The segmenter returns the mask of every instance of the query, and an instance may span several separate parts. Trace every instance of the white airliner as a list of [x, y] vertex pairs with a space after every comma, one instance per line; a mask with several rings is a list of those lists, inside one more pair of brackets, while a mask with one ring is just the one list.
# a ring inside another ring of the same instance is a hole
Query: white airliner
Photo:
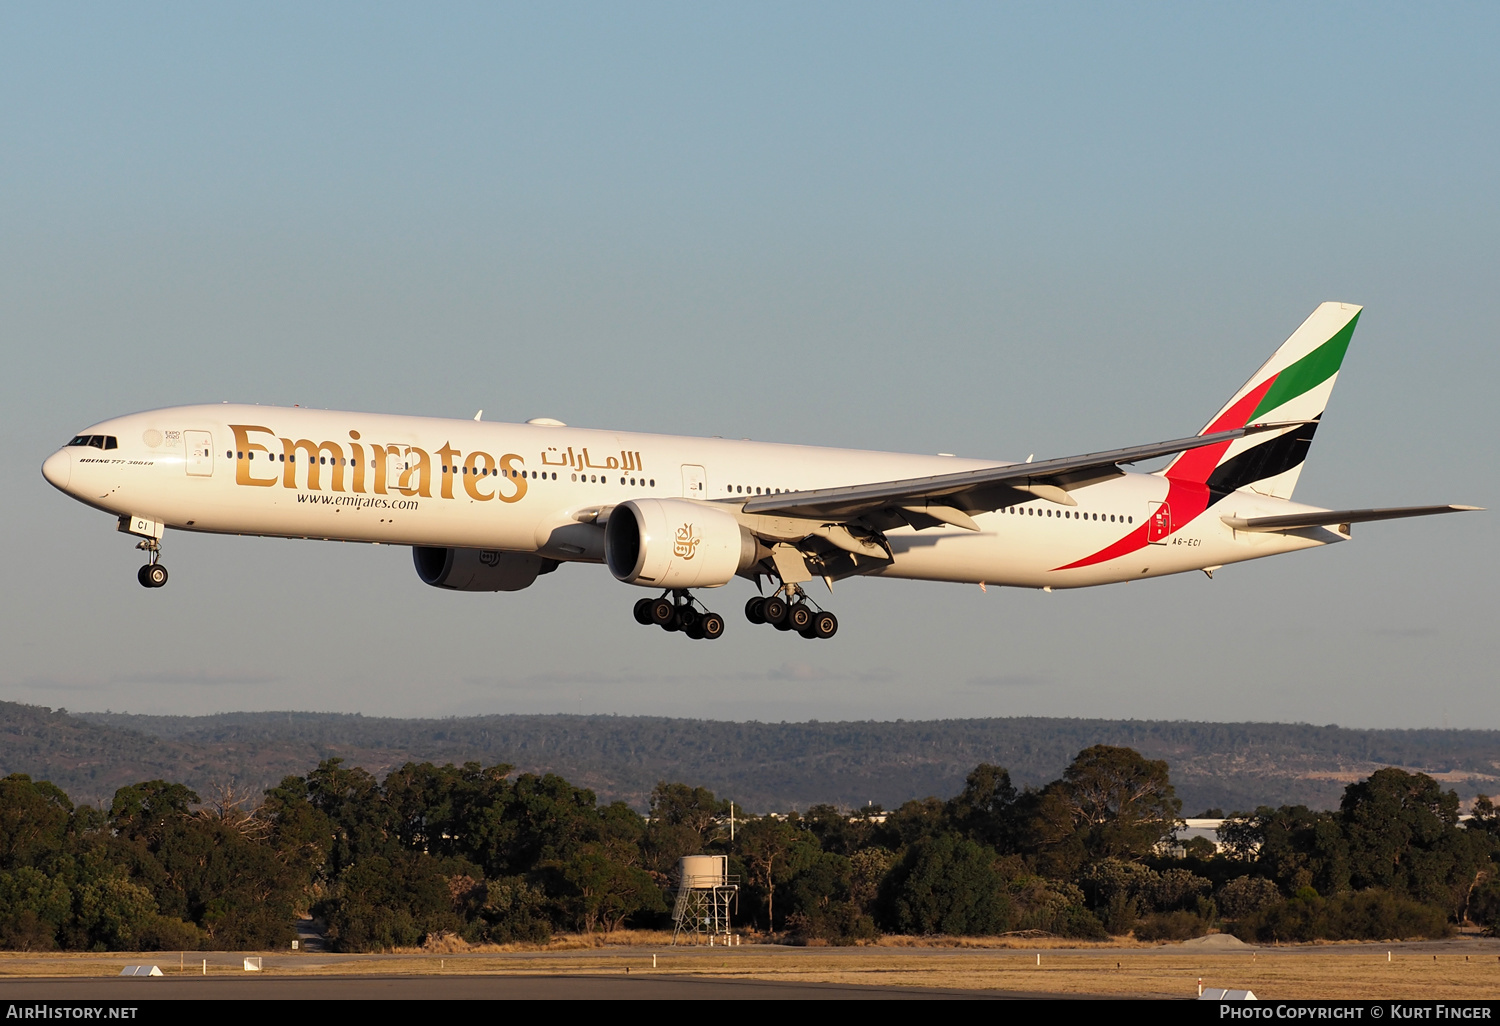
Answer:
[[[118, 530], [139, 536], [148, 559], [138, 579], [150, 589], [168, 580], [159, 556], [165, 529], [412, 546], [417, 576], [434, 587], [473, 591], [520, 591], [565, 563], [604, 564], [617, 580], [660, 592], [635, 603], [636, 619], [696, 638], [719, 638], [726, 623], [691, 594], [741, 578], [775, 587], [746, 604], [747, 619], [814, 638], [832, 637], [839, 623], [802, 589], [806, 582], [872, 576], [1047, 589], [1092, 586], [1197, 570], [1347, 540], [1353, 523], [1474, 509], [1455, 505], [1331, 511], [1290, 499], [1360, 313], [1358, 305], [1321, 304], [1196, 436], [1111, 451], [1022, 463], [582, 429], [546, 418], [515, 424], [224, 404], [177, 407], [119, 417], [87, 428], [42, 464], [47, 481], [80, 501], [118, 517]], [[1121, 466], [1170, 454], [1176, 458], [1158, 473], [1126, 472]]]

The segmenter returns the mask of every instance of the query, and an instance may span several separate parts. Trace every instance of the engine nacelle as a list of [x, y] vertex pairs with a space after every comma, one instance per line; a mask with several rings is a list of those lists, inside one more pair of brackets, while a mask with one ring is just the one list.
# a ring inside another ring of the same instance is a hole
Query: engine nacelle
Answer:
[[722, 586], [766, 554], [763, 545], [728, 512], [707, 504], [679, 499], [647, 499], [630, 500], [613, 507], [605, 527], [605, 561], [613, 575], [620, 581], [646, 587], [680, 589]]
[[481, 549], [424, 547], [413, 547], [413, 557], [418, 576], [425, 584], [452, 590], [475, 591], [518, 591], [530, 586], [539, 575], [552, 572], [558, 565], [557, 561], [536, 555]]

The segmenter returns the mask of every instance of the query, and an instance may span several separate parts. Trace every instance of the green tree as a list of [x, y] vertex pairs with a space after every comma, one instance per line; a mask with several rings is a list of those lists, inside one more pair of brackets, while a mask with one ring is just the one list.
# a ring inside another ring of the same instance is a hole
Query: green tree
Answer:
[[746, 821], [743, 828], [737, 832], [736, 850], [747, 868], [747, 883], [765, 895], [767, 931], [775, 931], [775, 887], [795, 875], [801, 861], [817, 849], [809, 834], [786, 820], [768, 815]]
[[969, 773], [963, 791], [948, 803], [947, 814], [954, 827], [971, 839], [1004, 851], [1014, 851], [1017, 831], [1014, 816], [1018, 794], [1005, 767], [982, 763]]
[[1264, 877], [1256, 876], [1240, 876], [1226, 882], [1215, 894], [1215, 901], [1220, 912], [1227, 920], [1239, 920], [1253, 915], [1265, 908], [1280, 903], [1284, 897], [1274, 882]]
[[264, 801], [256, 816], [268, 826], [266, 841], [282, 862], [292, 867], [308, 882], [322, 873], [329, 859], [334, 839], [334, 829], [330, 818], [309, 800], [309, 789], [305, 778], [290, 776], [283, 779], [279, 785], [266, 791]]
[[578, 928], [587, 933], [601, 927], [606, 934], [618, 929], [628, 917], [637, 913], [666, 911], [661, 891], [646, 871], [612, 860], [602, 844], [587, 844], [557, 869], [570, 890], [566, 903]]
[[313, 912], [328, 924], [328, 937], [340, 951], [377, 951], [399, 946], [418, 946], [429, 934], [447, 931], [462, 933], [466, 925], [454, 908], [454, 897], [449, 884], [444, 865], [439, 860], [403, 851], [389, 858], [377, 855], [364, 858], [341, 873], [327, 897], [314, 906]]
[[1446, 910], [1460, 919], [1468, 895], [1487, 859], [1487, 849], [1480, 832], [1471, 833], [1458, 826], [1459, 802], [1456, 792], [1442, 790], [1436, 781], [1424, 774], [1412, 774], [1393, 767], [1379, 770], [1365, 780], [1347, 786], [1340, 810], [1348, 842], [1351, 884], [1358, 889], [1379, 887]]
[[1218, 832], [1230, 858], [1249, 863], [1259, 873], [1275, 881], [1284, 892], [1294, 894], [1304, 888], [1312, 888], [1324, 895], [1340, 893], [1350, 888], [1350, 872], [1348, 842], [1340, 817], [1332, 813], [1313, 811], [1304, 806], [1285, 806], [1274, 808], [1263, 806], [1251, 814], [1236, 814], [1225, 820]]
[[886, 879], [882, 894], [883, 918], [887, 927], [901, 933], [915, 934], [976, 935], [995, 934], [1009, 929], [1012, 912], [1004, 883], [993, 867], [997, 856], [993, 850], [950, 832], [917, 842]]
[[38, 865], [48, 857], [63, 850], [73, 808], [72, 803], [59, 788], [47, 781], [33, 781], [26, 774], [12, 774], [0, 781], [0, 870], [10, 870]]
[[119, 836], [152, 839], [160, 836], [165, 829], [189, 816], [191, 806], [201, 801], [198, 794], [183, 785], [159, 780], [152, 780], [120, 788], [115, 792], [109, 815], [110, 823]]
[[1145, 856], [1178, 826], [1181, 801], [1175, 796], [1165, 761], [1147, 760], [1133, 749], [1100, 745], [1083, 750], [1066, 769], [1061, 780], [1048, 785], [1037, 800], [1031, 828], [1032, 842], [1044, 868], [1057, 877], [1070, 878], [1084, 864], [1106, 858], [1133, 860]]
[[804, 941], [815, 939], [841, 944], [872, 938], [876, 933], [872, 917], [853, 896], [854, 865], [851, 858], [831, 852], [818, 851], [810, 853], [787, 887], [787, 926]]
[[729, 801], [718, 799], [706, 788], [662, 781], [652, 791], [650, 802], [650, 816], [653, 822], [659, 821], [667, 825], [684, 827], [696, 834], [700, 845], [706, 844], [716, 831], [720, 818], [728, 814]]
[[817, 804], [810, 807], [802, 816], [802, 825], [815, 836], [823, 850], [848, 857], [870, 844], [877, 826], [863, 809], [850, 813], [830, 804]]
[[331, 758], [323, 761], [306, 779], [306, 798], [309, 803], [326, 817], [331, 831], [328, 848], [327, 873], [336, 876], [363, 858], [391, 855], [399, 849], [399, 840], [392, 828], [383, 792], [375, 778], [361, 768], [345, 769], [340, 758]]
[[947, 803], [935, 797], [907, 801], [889, 814], [873, 835], [875, 842], [881, 846], [900, 851], [922, 840], [940, 835], [950, 829]]
[[73, 910], [73, 895], [64, 879], [59, 876], [46, 874], [30, 866], [23, 865], [12, 870], [0, 872], [0, 945], [9, 950], [38, 951], [52, 950], [58, 947], [60, 932], [69, 919]]

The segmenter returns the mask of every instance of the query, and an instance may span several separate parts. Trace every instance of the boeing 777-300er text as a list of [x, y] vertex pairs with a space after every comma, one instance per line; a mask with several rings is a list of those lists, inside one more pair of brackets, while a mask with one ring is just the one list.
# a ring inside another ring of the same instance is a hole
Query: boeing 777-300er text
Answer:
[[[82, 502], [112, 514], [148, 555], [138, 580], [151, 589], [168, 580], [159, 556], [165, 529], [412, 546], [416, 573], [426, 585], [466, 591], [518, 591], [565, 563], [604, 564], [615, 579], [659, 593], [635, 602], [636, 619], [696, 638], [718, 638], [726, 623], [692, 594], [742, 578], [775, 588], [749, 599], [746, 617], [812, 638], [831, 638], [839, 622], [801, 587], [815, 578], [888, 577], [1044, 589], [1085, 587], [1191, 571], [1348, 540], [1354, 523], [1474, 509], [1456, 505], [1334, 511], [1292, 502], [1292, 493], [1361, 311], [1357, 305], [1323, 303], [1195, 436], [1090, 454], [1022, 463], [582, 429], [544, 418], [517, 424], [223, 404], [177, 407], [120, 417], [86, 428], [42, 464], [46, 480]], [[1121, 467], [1163, 455], [1176, 457], [1157, 473], [1128, 472]]]

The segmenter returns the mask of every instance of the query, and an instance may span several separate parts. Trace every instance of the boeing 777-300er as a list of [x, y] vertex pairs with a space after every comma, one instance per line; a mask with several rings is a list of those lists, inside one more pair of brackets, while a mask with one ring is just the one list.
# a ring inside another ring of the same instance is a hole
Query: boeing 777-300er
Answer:
[[[582, 429], [544, 418], [517, 424], [224, 404], [177, 407], [120, 417], [88, 427], [43, 463], [44, 478], [74, 498], [113, 515], [148, 555], [138, 580], [153, 589], [168, 579], [159, 557], [165, 529], [412, 546], [417, 577], [430, 586], [467, 591], [520, 591], [565, 563], [604, 564], [616, 580], [658, 592], [635, 602], [635, 619], [696, 638], [719, 638], [726, 622], [692, 594], [744, 577], [758, 585], [746, 618], [815, 639], [833, 637], [839, 622], [801, 587], [816, 578], [887, 577], [1052, 590], [1107, 584], [1198, 570], [1211, 574], [1225, 564], [1344, 541], [1355, 523], [1475, 509], [1456, 505], [1334, 511], [1291, 501], [1293, 491], [1359, 317], [1359, 306], [1323, 303], [1195, 436], [1102, 452], [1022, 463]], [[1159, 472], [1129, 472], [1122, 467], [1164, 455], [1176, 457]]]

